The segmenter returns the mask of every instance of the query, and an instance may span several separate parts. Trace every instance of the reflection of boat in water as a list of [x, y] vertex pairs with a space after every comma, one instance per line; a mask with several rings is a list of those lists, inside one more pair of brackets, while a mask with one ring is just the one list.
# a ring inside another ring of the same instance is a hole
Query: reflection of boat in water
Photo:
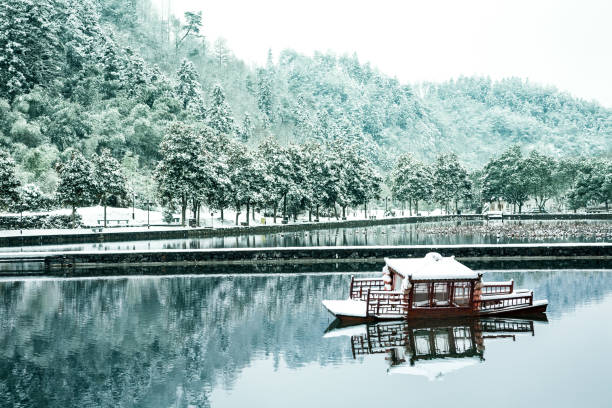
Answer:
[[387, 259], [382, 278], [351, 279], [348, 300], [324, 300], [323, 305], [339, 319], [357, 321], [385, 320], [421, 318], [446, 318], [456, 316], [491, 316], [544, 313], [549, 303], [545, 300], [534, 300], [532, 290], [514, 289], [514, 281], [502, 282], [483, 282], [481, 273], [475, 272], [451, 257], [443, 257], [436, 253], [429, 253], [423, 258]]
[[363, 355], [378, 354], [386, 354], [389, 364], [388, 373], [393, 374], [404, 374], [424, 376], [431, 380], [438, 378], [453, 371], [476, 364], [484, 360], [485, 339], [510, 339], [515, 341], [517, 336], [523, 334], [534, 336], [534, 319], [482, 318], [463, 318], [448, 320], [441, 319], [427, 320], [382, 322], [342, 327], [341, 321], [337, 319], [329, 327], [324, 337], [350, 336], [353, 358]]

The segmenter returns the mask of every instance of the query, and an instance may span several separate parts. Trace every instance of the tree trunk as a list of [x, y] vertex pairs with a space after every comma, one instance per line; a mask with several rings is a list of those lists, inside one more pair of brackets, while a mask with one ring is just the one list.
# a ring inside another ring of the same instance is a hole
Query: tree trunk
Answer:
[[415, 210], [417, 217], [418, 215], [418, 200], [415, 200]]
[[308, 218], [309, 222], [312, 222], [312, 209], [310, 206], [309, 209]]
[[75, 227], [76, 210], [76, 206], [74, 204], [72, 207], [72, 212], [71, 216], [72, 220], [71, 219], [72, 225], [73, 230]]
[[346, 220], [346, 206], [343, 206], [342, 209], [342, 219], [345, 220]]
[[458, 199], [455, 199], [455, 214], [458, 214]]
[[364, 202], [364, 218], [367, 219], [367, 202], [368, 201]]
[[334, 211], [334, 216], [337, 221], [339, 217], [338, 216], [337, 209], [335, 201], [333, 205]]
[[275, 201], [274, 205], [273, 214], [273, 223], [276, 224], [277, 214], [277, 204]]
[[247, 199], [246, 206], [246, 221], [247, 227], [249, 224], [250, 206], [250, 201], [248, 200]]
[[104, 228], [108, 227], [107, 226], [107, 202], [106, 197], [104, 194], [102, 198], [103, 199], [104, 213]]
[[286, 220], [288, 218], [287, 215], [286, 209], [287, 207], [287, 194], [285, 193], [283, 197], [283, 220]]
[[252, 219], [255, 224], [255, 205], [253, 205], [252, 208]]
[[223, 225], [224, 217], [224, 209], [225, 208], [221, 207], [220, 211], [221, 221]]
[[409, 216], [412, 216], [412, 201], [411, 197], [408, 201], [409, 209]]
[[235, 225], [239, 226], [239, 218], [240, 210], [240, 206], [238, 206], [240, 205], [236, 206], [235, 223]]
[[181, 198], [181, 220], [183, 228], [185, 226], [185, 222], [187, 207], [187, 199], [185, 195], [184, 194]]
[[196, 218], [197, 226], [200, 227], [200, 220], [201, 210], [201, 206], [202, 205], [198, 204], [197, 209], [196, 215], [197, 214]]
[[318, 222], [319, 222], [319, 206], [317, 203], [316, 210], [316, 217], [315, 221]]

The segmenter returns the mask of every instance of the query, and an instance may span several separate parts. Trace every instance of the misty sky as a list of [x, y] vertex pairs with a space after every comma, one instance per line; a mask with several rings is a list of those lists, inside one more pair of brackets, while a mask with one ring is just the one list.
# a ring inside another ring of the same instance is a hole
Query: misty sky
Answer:
[[487, 75], [495, 79], [510, 76], [526, 78], [534, 82], [553, 85], [576, 96], [612, 107], [612, 0], [553, 1], [549, 0], [514, 0], [510, 1], [472, 0], [373, 1], [317, 0], [302, 1], [278, 0], [153, 0], [159, 3], [170, 1], [175, 15], [182, 15], [185, 10], [202, 10], [204, 23], [203, 33], [212, 41], [219, 36], [224, 37], [237, 57], [258, 64], [264, 63], [270, 47], [276, 57], [281, 49], [290, 48], [309, 55], [316, 51], [332, 51], [337, 54], [357, 52], [361, 61], [369, 61], [383, 72], [404, 82], [441, 81], [463, 75]]

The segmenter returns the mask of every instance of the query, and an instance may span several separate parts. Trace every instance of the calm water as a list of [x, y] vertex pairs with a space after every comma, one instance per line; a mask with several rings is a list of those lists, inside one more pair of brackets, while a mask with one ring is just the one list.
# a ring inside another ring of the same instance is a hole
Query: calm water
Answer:
[[[444, 224], [440, 223], [419, 223], [417, 224], [402, 224], [349, 228], [338, 228], [325, 230], [292, 232], [188, 239], [179, 239], [77, 244], [34, 246], [0, 248], [0, 252], [19, 251], [91, 250], [95, 251], [118, 250], [181, 249], [256, 247], [319, 246], [404, 245], [486, 244], [505, 243], [552, 242], [606, 242], [610, 239], [593, 237], [525, 238], [517, 238], [477, 233], [445, 234], [429, 234], [426, 229]], [[560, 221], [529, 221], [504, 221], [505, 224], [513, 225], [538, 223], [547, 226], [554, 225]], [[562, 221], [566, 225], [573, 225], [580, 223], [611, 225], [609, 221]], [[481, 225], [484, 221], [461, 221], [464, 225]], [[489, 221], [494, 224], [502, 221]]]
[[[455, 321], [442, 324], [427, 323], [419, 327], [403, 324], [354, 327], [326, 332], [333, 320], [321, 305], [321, 299], [346, 297], [349, 275], [343, 274], [151, 277], [106, 279], [0, 281], [0, 406], [103, 407], [131, 406], [142, 407], [277, 407], [404, 406], [453, 407], [493, 404], [497, 407], [537, 406], [544, 407], [609, 407], [612, 396], [610, 376], [612, 337], [612, 271], [570, 271], [516, 272], [486, 272], [486, 280], [514, 279], [520, 287], [534, 288], [537, 298], [549, 298], [548, 322], [527, 320], [481, 321]], [[395, 335], [396, 347], [385, 346], [388, 333]]]

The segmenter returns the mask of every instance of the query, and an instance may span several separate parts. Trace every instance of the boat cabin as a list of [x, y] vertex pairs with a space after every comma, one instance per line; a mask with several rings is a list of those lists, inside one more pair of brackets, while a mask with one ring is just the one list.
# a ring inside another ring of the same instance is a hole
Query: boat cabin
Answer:
[[473, 271], [457, 261], [452, 257], [443, 257], [437, 253], [429, 253], [424, 258], [412, 259], [385, 259], [386, 265], [383, 271], [383, 282], [386, 275], [390, 276], [391, 284], [387, 289], [409, 293], [409, 308], [471, 308], [473, 299], [479, 295], [482, 274]]

